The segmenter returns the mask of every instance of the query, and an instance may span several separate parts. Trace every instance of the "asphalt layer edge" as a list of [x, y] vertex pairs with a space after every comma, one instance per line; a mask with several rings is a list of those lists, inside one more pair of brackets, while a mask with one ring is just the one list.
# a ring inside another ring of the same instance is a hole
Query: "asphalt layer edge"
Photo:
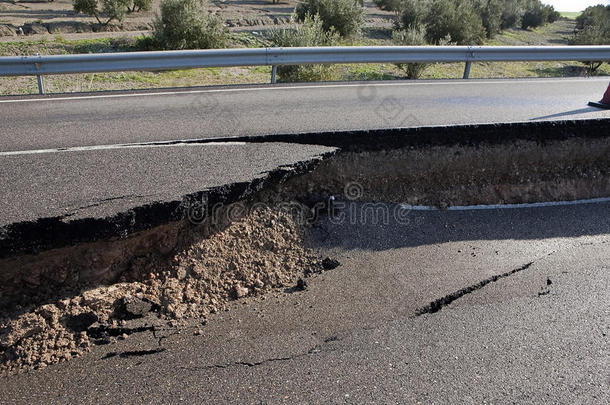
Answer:
[[206, 200], [208, 208], [219, 204], [228, 205], [249, 197], [259, 191], [282, 182], [292, 177], [309, 172], [324, 159], [337, 152], [327, 152], [311, 159], [297, 162], [288, 166], [281, 166], [250, 181], [233, 183], [211, 188], [182, 196], [182, 200], [160, 201], [136, 207], [105, 218], [85, 218], [68, 221], [64, 216], [41, 218], [35, 221], [28, 221], [13, 223], [0, 228], [0, 259], [10, 258], [27, 254], [37, 254], [44, 251], [65, 247], [77, 244], [115, 238], [120, 239], [142, 231], [149, 230], [162, 225], [189, 219], [189, 210], [197, 206], [198, 202]]
[[324, 154], [321, 158], [297, 163], [288, 167], [280, 167], [253, 181], [228, 184], [183, 196], [181, 201], [161, 201], [130, 209], [107, 218], [87, 218], [68, 221], [63, 217], [40, 218], [35, 221], [13, 223], [0, 228], [0, 259], [26, 254], [36, 254], [42, 251], [109, 238], [124, 238], [134, 233], [172, 222], [184, 220], [186, 216], [186, 209], [191, 201], [200, 201], [205, 194], [210, 207], [217, 203], [230, 204], [247, 197], [256, 192], [290, 178], [310, 172], [323, 160], [341, 151], [372, 151], [397, 148], [445, 145], [477, 145], [483, 142], [493, 144], [522, 140], [528, 140], [543, 143], [547, 141], [574, 138], [604, 138], [610, 134], [610, 119], [594, 119], [552, 122], [534, 122], [389, 129], [270, 135], [253, 137], [241, 137], [154, 142], [150, 145], [166, 145], [232, 142], [261, 143], [277, 142], [326, 146], [340, 148], [335, 152]]

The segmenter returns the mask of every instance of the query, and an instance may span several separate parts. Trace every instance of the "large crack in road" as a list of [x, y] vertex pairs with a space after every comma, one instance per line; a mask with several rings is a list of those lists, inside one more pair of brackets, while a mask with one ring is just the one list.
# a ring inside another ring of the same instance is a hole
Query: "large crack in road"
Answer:
[[[431, 137], [428, 129], [403, 137], [389, 131], [374, 134], [334, 134], [324, 139], [318, 135], [290, 136], [293, 145], [309, 143], [316, 156], [275, 168], [249, 181], [237, 182], [189, 194], [177, 200], [142, 205], [110, 217], [76, 218], [71, 214], [11, 224], [2, 228], [0, 270], [3, 314], [0, 323], [0, 343], [6, 372], [16, 372], [62, 361], [82, 354], [97, 340], [107, 343], [116, 331], [130, 332], [118, 310], [124, 296], [150, 303], [149, 313], [170, 319], [204, 316], [221, 311], [230, 300], [260, 295], [278, 288], [289, 288], [302, 277], [328, 270], [326, 264], [334, 260], [318, 257], [306, 248], [310, 227], [321, 220], [336, 219], [361, 221], [371, 214], [384, 226], [383, 204], [369, 206], [366, 202], [397, 203], [408, 211], [416, 204], [434, 205], [443, 209], [453, 205], [514, 203], [607, 197], [610, 193], [609, 139], [591, 130], [576, 136], [570, 123], [557, 126], [529, 127], [533, 132], [519, 132], [503, 140], [501, 127], [445, 129]], [[416, 316], [435, 313], [464, 296], [531, 267], [534, 260], [504, 273], [496, 274], [439, 298], [416, 310]], [[359, 216], [347, 218], [351, 211], [339, 208], [344, 201], [364, 204]], [[97, 320], [82, 328], [71, 327], [72, 319], [81, 316]], [[35, 348], [38, 339], [64, 342], [38, 352]], [[100, 208], [99, 201], [121, 203], [125, 197], [107, 197], [81, 208]], [[157, 349], [120, 352], [126, 357], [154, 354]], [[244, 142], [268, 147], [271, 137]], [[210, 207], [221, 205], [222, 220]], [[243, 211], [239, 217], [228, 215], [237, 207]], [[234, 364], [257, 366], [257, 362], [238, 362]], [[588, 128], [597, 130], [602, 123], [594, 122]], [[340, 149], [319, 149], [317, 143]], [[277, 357], [268, 361], [284, 361], [292, 358]], [[57, 151], [61, 154], [91, 151]], [[140, 146], [119, 147], [133, 151]], [[514, 124], [503, 129], [515, 132]], [[499, 132], [487, 139], [492, 129]], [[205, 200], [203, 209], [195, 205]], [[122, 196], [147, 196], [127, 193]]]
[[489, 278], [482, 280], [477, 283], [453, 292], [433, 301], [427, 305], [421, 308], [416, 311], [416, 316], [419, 316], [427, 314], [433, 314], [450, 305], [450, 304], [464, 296], [480, 289], [491, 283], [497, 282], [499, 280], [528, 269], [534, 264], [534, 261], [527, 263], [520, 267], [501, 274], [495, 275]]

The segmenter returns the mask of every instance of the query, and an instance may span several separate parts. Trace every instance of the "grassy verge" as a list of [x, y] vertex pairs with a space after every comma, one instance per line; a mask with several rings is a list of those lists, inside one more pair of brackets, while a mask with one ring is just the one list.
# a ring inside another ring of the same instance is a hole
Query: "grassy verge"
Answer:
[[[242, 84], [265, 83], [269, 82], [271, 67], [261, 67], [231, 68], [214, 68], [181, 70], [157, 72], [114, 72], [85, 74], [53, 75], [45, 76], [45, 92], [50, 93], [90, 92], [97, 91], [143, 89], [157, 88], [188, 87], [210, 85]], [[0, 95], [31, 94], [38, 93], [36, 77], [1, 77], [0, 82]]]
[[[256, 67], [216, 68], [164, 71], [160, 72], [111, 72], [88, 74], [55, 75], [45, 76], [45, 90], [49, 93], [60, 93], [153, 88], [184, 87], [207, 85], [262, 83], [269, 82], [271, 67]], [[47, 40], [0, 43], [0, 56], [31, 55], [39, 54], [52, 55], [87, 53], [131, 52], [144, 50], [141, 38], [111, 38], [76, 40], [66, 40], [58, 35], [52, 42]], [[38, 90], [35, 77], [0, 77], [0, 95], [23, 94], [36, 94]], [[245, 33], [232, 33], [230, 43], [232, 47], [263, 47], [269, 45], [267, 41], [259, 36]]]
[[[59, 93], [152, 88], [185, 87], [208, 85], [269, 83], [271, 67], [237, 67], [233, 68], [216, 68], [152, 72], [118, 72], [45, 76], [46, 92]], [[127, 52], [143, 50], [141, 38], [113, 38], [70, 40], [58, 36], [52, 41], [33, 41], [0, 43], [0, 56], [47, 54], [65, 54], [103, 52]], [[511, 63], [476, 63], [472, 65], [471, 78], [516, 78], [585, 76], [589, 73], [583, 64], [576, 62], [515, 62]], [[564, 20], [555, 24], [531, 30], [508, 30], [488, 44], [495, 45], [543, 44], [563, 44], [571, 31], [572, 24]], [[337, 66], [335, 80], [343, 81], [366, 80], [395, 80], [406, 79], [404, 74], [395, 64], [354, 64]], [[0, 95], [38, 93], [36, 79], [32, 77], [0, 77]], [[465, 67], [462, 63], [430, 64], [423, 73], [421, 79], [448, 79], [461, 78]], [[345, 45], [390, 45], [391, 32], [388, 28], [365, 31], [363, 37]], [[231, 33], [231, 47], [259, 47], [270, 46], [263, 36], [249, 33]], [[594, 75], [610, 75], [610, 64], [604, 64]]]
[[571, 19], [575, 19], [583, 13], [581, 12], [560, 12], [560, 15], [565, 18]]

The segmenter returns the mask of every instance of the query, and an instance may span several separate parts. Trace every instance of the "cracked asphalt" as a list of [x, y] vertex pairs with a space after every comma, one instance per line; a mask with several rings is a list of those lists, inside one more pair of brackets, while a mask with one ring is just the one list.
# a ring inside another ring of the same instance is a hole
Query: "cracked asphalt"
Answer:
[[[111, 224], [115, 237], [154, 226], [144, 220], [151, 211], [164, 204], [166, 216], [174, 216], [173, 206], [192, 194], [264, 180], [271, 171], [287, 166], [303, 164], [335, 149], [321, 146], [274, 142], [261, 144], [222, 141], [234, 137], [256, 137], [281, 134], [299, 136], [306, 132], [337, 131], [525, 122], [529, 123], [605, 119], [610, 113], [586, 105], [588, 101], [599, 99], [607, 86], [606, 78], [579, 79], [497, 80], [395, 82], [202, 88], [176, 91], [132, 92], [25, 97], [20, 96], [0, 98], [0, 153], [2, 202], [0, 209], [0, 255], [11, 255], [17, 252], [32, 252], [57, 246], [49, 242], [61, 240], [63, 244], [86, 240], [75, 224], [80, 220], [105, 219], [125, 222]], [[208, 140], [199, 144], [171, 144], [186, 139]], [[33, 235], [41, 236], [32, 245], [23, 241]], [[150, 142], [170, 142], [165, 145], [142, 145]]]
[[295, 145], [283, 143], [248, 144], [244, 143], [195, 144], [158, 147], [127, 148], [49, 153], [0, 157], [3, 174], [0, 180], [2, 203], [0, 207], [0, 227], [19, 222], [35, 221], [41, 218], [59, 217], [68, 221], [84, 218], [103, 218], [156, 202], [179, 201], [186, 195], [237, 183], [247, 184], [266, 177], [274, 170], [317, 159], [322, 155], [335, 149], [313, 145]]
[[41, 370], [4, 379], [0, 385], [0, 403], [358, 403], [576, 403], [599, 404], [610, 403], [610, 349], [608, 339], [610, 329], [610, 202], [580, 205], [480, 211], [411, 211], [408, 223], [361, 224], [322, 222], [314, 229], [310, 247], [339, 260], [342, 266], [307, 280], [307, 290], [289, 293], [290, 289], [254, 299], [234, 302], [229, 311], [213, 315], [205, 326], [194, 322], [180, 326], [157, 325], [154, 332], [138, 333], [116, 343], [98, 347], [81, 358]]
[[[310, 247], [341, 262], [338, 268], [308, 280], [305, 291], [284, 290], [264, 297], [233, 302], [230, 311], [213, 315], [205, 326], [194, 322], [174, 326], [152, 320], [123, 340], [97, 347], [83, 357], [34, 372], [1, 379], [0, 403], [289, 403], [610, 403], [610, 352], [608, 342], [610, 311], [610, 202], [569, 206], [509, 210], [410, 212], [408, 224], [365, 224], [321, 222], [313, 231]], [[152, 95], [130, 95], [20, 102], [0, 100], [2, 168], [0, 226], [52, 217], [67, 221], [107, 217], [142, 205], [179, 200], [186, 194], [231, 184], [247, 184], [267, 177], [271, 171], [314, 160], [334, 148], [283, 143], [228, 143], [127, 147], [117, 143], [163, 141], [319, 131], [508, 122], [547, 121], [609, 117], [606, 112], [586, 107], [586, 102], [600, 97], [607, 85], [607, 79], [516, 81], [378, 84], [303, 86], [294, 98], [291, 88], [231, 89]]]

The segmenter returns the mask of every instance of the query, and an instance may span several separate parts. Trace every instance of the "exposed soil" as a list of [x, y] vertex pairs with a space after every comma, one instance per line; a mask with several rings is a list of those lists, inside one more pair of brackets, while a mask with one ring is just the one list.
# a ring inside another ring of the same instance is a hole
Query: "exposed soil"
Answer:
[[400, 203], [412, 205], [429, 205], [444, 208], [451, 206], [525, 203], [584, 199], [610, 196], [610, 138], [586, 139], [573, 138], [542, 143], [522, 140], [503, 144], [491, 144], [440, 146], [422, 148], [410, 147], [377, 151], [345, 152], [323, 162], [308, 175], [292, 179], [283, 186], [281, 191], [290, 199], [303, 194], [301, 190], [306, 190], [319, 201], [331, 196], [344, 197], [352, 200]]
[[[42, 367], [78, 356], [95, 344], [107, 344], [111, 339], [132, 332], [125, 327], [126, 320], [152, 316], [157, 318], [178, 320], [193, 317], [204, 318], [211, 313], [222, 310], [228, 301], [263, 293], [277, 287], [296, 285], [298, 279], [333, 267], [304, 248], [304, 228], [286, 212], [259, 207], [241, 220], [233, 223], [225, 229], [205, 239], [202, 229], [193, 230], [185, 246], [175, 255], [165, 260], [161, 257], [143, 257], [134, 261], [130, 270], [120, 275], [120, 282], [111, 285], [83, 288], [80, 292], [41, 304], [15, 308], [0, 321], [0, 373], [5, 375]], [[31, 300], [39, 300], [40, 296], [32, 295]]]

